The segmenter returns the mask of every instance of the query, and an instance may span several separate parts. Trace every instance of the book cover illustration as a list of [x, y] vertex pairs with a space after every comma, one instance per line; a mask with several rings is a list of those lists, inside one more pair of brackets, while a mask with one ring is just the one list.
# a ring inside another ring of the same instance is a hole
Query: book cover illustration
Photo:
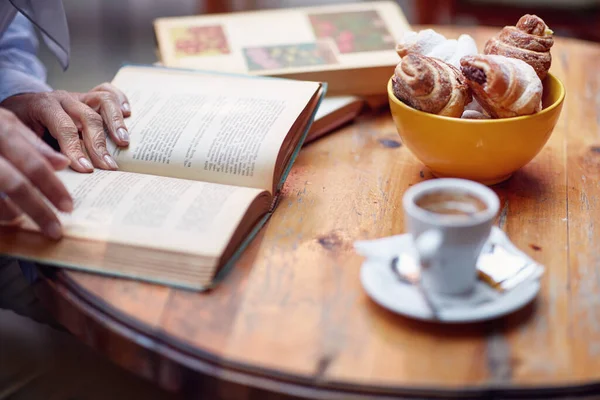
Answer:
[[220, 25], [212, 25], [208, 26], [201, 26], [179, 27], [171, 29], [171, 36], [172, 40], [175, 45], [175, 57], [200, 56], [212, 56], [226, 54], [230, 54], [231, 52], [223, 27]]
[[336, 64], [338, 61], [334, 52], [330, 41], [322, 40], [315, 42], [283, 45], [248, 47], [243, 49], [244, 55], [249, 71], [294, 68], [319, 65]]
[[339, 52], [343, 54], [350, 53], [390, 50], [395, 49], [395, 40], [386, 27], [385, 23], [376, 10], [368, 11], [354, 11], [330, 13], [313, 14], [309, 14], [308, 17], [313, 28], [314, 33], [317, 38], [329, 38], [333, 39]]

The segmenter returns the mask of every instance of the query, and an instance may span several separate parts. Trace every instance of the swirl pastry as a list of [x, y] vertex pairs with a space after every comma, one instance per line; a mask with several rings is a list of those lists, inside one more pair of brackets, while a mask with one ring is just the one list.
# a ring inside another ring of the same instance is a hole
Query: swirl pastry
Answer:
[[541, 81], [532, 67], [522, 60], [498, 55], [476, 55], [463, 57], [461, 61], [461, 71], [479, 104], [493, 118], [505, 118], [533, 114], [540, 111], [543, 88]]
[[394, 93], [399, 100], [416, 109], [429, 113], [445, 116], [461, 118], [466, 104], [471, 103], [472, 97], [468, 86], [457, 68], [438, 59], [414, 53], [407, 53], [397, 66], [392, 81]]
[[516, 26], [508, 26], [503, 28], [498, 35], [488, 40], [484, 48], [484, 54], [489, 54], [502, 55], [508, 57], [520, 59], [532, 66], [541, 80], [545, 78], [551, 66], [552, 59], [550, 51], [554, 43], [553, 33], [548, 27], [542, 19], [535, 15], [531, 15], [527, 14], [520, 18]]

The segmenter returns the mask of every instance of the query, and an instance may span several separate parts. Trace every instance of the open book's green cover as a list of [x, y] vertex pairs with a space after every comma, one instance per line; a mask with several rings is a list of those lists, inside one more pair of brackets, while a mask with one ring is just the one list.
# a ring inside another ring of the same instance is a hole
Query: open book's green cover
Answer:
[[[280, 192], [299, 153], [311, 128], [321, 103], [327, 92], [327, 82], [320, 82], [322, 87], [320, 98], [318, 99], [317, 104], [310, 117], [307, 125], [285, 168], [280, 181], [277, 185], [275, 191], [272, 195], [274, 200], [271, 206], [271, 210], [265, 215], [258, 222], [240, 245], [236, 251], [216, 273], [211, 285], [203, 288], [190, 287], [172, 282], [156, 281], [156, 283], [184, 289], [190, 289], [198, 291], [205, 291], [213, 288], [222, 281], [235, 264], [252, 241], [270, 218], [276, 208]], [[205, 74], [212, 74], [257, 79], [266, 79], [287, 80], [283, 78], [256, 76], [209, 71], [178, 68], [171, 68], [162, 66], [139, 64], [125, 64], [122, 66], [134, 66], [138, 68], [160, 69], [191, 72]], [[46, 129], [43, 139], [52, 147], [57, 151], [61, 151], [58, 143]], [[110, 276], [118, 276], [115, 274], [110, 274]], [[75, 268], [75, 266], [69, 266]]]

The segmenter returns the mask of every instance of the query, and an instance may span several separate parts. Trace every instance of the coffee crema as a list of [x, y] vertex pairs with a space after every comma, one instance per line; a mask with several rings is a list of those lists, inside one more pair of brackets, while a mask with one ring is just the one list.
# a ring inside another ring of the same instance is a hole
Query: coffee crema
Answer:
[[461, 216], [470, 217], [487, 209], [487, 204], [480, 198], [472, 194], [461, 191], [446, 189], [438, 189], [438, 190], [426, 193], [415, 200], [415, 204], [419, 207], [431, 213], [440, 214], [448, 216]]

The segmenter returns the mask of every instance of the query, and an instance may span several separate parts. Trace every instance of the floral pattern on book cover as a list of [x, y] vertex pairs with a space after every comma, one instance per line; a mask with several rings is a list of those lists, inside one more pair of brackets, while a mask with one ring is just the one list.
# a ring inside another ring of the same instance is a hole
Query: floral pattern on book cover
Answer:
[[221, 25], [212, 25], [210, 26], [201, 26], [179, 27], [171, 29], [170, 34], [174, 45], [176, 57], [203, 56], [211, 56], [228, 54], [232, 53], [224, 30]]
[[243, 53], [246, 60], [247, 66], [249, 71], [264, 70], [273, 70], [323, 65], [334, 64], [339, 63], [332, 47], [333, 45], [330, 40], [316, 41], [318, 42], [266, 46], [248, 47], [243, 49]]
[[384, 21], [376, 10], [371, 10], [367, 11], [352, 11], [344, 12], [312, 14], [308, 15], [309, 20], [312, 26], [314, 33], [317, 38], [332, 38], [334, 41], [340, 54], [376, 51], [393, 50], [395, 47], [395, 42], [393, 37], [388, 30]]

